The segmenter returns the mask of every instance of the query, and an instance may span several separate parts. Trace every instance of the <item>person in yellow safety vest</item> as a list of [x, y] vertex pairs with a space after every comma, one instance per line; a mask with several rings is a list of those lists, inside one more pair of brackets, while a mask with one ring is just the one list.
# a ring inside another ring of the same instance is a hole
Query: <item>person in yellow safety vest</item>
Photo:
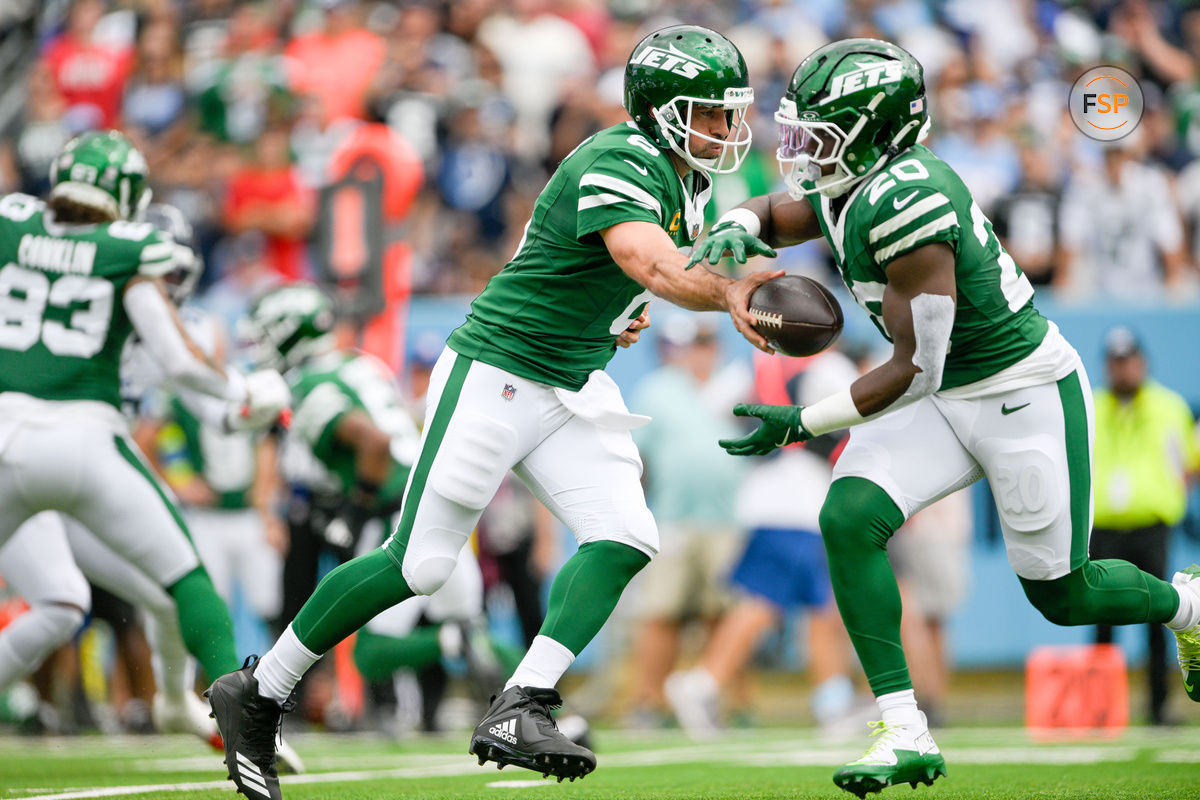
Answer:
[[[1090, 546], [1091, 559], [1123, 558], [1155, 576], [1165, 576], [1171, 529], [1184, 518], [1189, 482], [1200, 474], [1200, 453], [1193, 415], [1184, 397], [1148, 378], [1146, 355], [1137, 336], [1126, 326], [1111, 328], [1104, 340], [1108, 387], [1095, 392], [1095, 437], [1093, 467], [1095, 521]], [[1165, 712], [1167, 694], [1165, 639], [1163, 625], [1149, 624], [1149, 719], [1155, 725], [1170, 724]], [[1096, 643], [1110, 643], [1113, 638], [1112, 626], [1101, 625], [1096, 628]]]

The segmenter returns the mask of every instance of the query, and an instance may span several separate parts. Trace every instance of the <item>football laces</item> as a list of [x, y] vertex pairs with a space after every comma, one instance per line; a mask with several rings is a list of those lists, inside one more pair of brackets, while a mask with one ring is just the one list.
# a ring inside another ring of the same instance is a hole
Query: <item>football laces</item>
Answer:
[[749, 312], [753, 318], [760, 324], [775, 328], [783, 328], [783, 317], [782, 313], [769, 312], [758, 308], [750, 307]]

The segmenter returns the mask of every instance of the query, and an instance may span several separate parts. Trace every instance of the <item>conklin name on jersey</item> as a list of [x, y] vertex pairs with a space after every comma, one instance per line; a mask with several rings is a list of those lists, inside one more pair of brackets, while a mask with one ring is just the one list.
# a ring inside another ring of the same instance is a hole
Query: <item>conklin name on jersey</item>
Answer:
[[356, 484], [356, 459], [354, 450], [337, 439], [335, 431], [343, 417], [356, 409], [365, 412], [376, 426], [390, 437], [392, 464], [379, 496], [383, 504], [399, 503], [417, 450], [419, 434], [386, 367], [372, 356], [337, 351], [298, 367], [288, 375], [292, 388], [294, 414], [289, 434], [300, 437], [315, 457], [336, 479], [344, 494], [349, 494]]
[[616, 337], [639, 315], [652, 295], [615, 265], [597, 231], [625, 221], [646, 221], [661, 226], [681, 249], [690, 246], [699, 233], [711, 188], [707, 175], [692, 172], [684, 185], [668, 156], [645, 137], [632, 122], [607, 128], [585, 140], [562, 162], [539, 197], [514, 257], [473, 302], [466, 322], [451, 334], [448, 343], [456, 352], [538, 382], [578, 391], [593, 370], [602, 369], [615, 353]]
[[137, 275], [162, 276], [172, 267], [172, 248], [150, 224], [119, 221], [101, 225], [65, 226], [55, 223], [41, 200], [27, 195], [13, 194], [0, 198], [0, 391], [18, 391], [49, 400], [99, 400], [120, 408], [119, 367], [122, 347], [132, 328], [120, 299], [129, 281]]
[[887, 281], [884, 267], [892, 260], [927, 243], [944, 242], [954, 248], [957, 289], [956, 313], [941, 389], [951, 389], [989, 377], [1029, 355], [1044, 339], [1049, 325], [1033, 306], [1033, 287], [996, 238], [990, 224], [957, 174], [922, 145], [914, 145], [896, 156], [878, 173], [851, 191], [836, 219], [833, 210], [839, 201], [812, 194], [810, 198], [844, 281], [858, 304], [866, 310], [882, 333], [890, 339], [882, 318], [882, 300]]

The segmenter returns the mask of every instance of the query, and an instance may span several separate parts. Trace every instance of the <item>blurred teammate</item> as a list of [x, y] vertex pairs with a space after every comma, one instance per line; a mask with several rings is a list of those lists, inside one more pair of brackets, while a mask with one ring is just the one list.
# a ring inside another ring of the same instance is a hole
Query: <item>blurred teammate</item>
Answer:
[[837, 604], [884, 717], [865, 756], [837, 770], [834, 783], [860, 796], [900, 782], [933, 782], [946, 768], [914, 696], [900, 639], [900, 596], [886, 554], [887, 541], [909, 515], [986, 475], [996, 501], [1010, 561], [1030, 602], [1049, 620], [1060, 625], [1164, 623], [1176, 631], [1188, 694], [1200, 701], [1200, 566], [1176, 574], [1172, 585], [1119, 560], [1089, 561], [1092, 402], [1086, 374], [1075, 350], [1033, 306], [1033, 288], [998, 242], [989, 223], [955, 172], [919, 143], [928, 121], [922, 66], [907, 52], [892, 44], [867, 38], [834, 42], [812, 53], [796, 70], [775, 115], [780, 127], [779, 160], [789, 192], [753, 198], [725, 215], [691, 260], [767, 249], [765, 244], [790, 245], [824, 235], [851, 294], [893, 345], [891, 357], [843, 390], [807, 406], [739, 406], [734, 412], [762, 420], [754, 433], [722, 444], [734, 455], [760, 455], [791, 442], [855, 425], [819, 518]]
[[[133, 221], [149, 202], [144, 158], [121, 134], [113, 131], [87, 133], [70, 142], [54, 163], [53, 186], [47, 203], [26, 195], [7, 195], [0, 202], [0, 284], [7, 320], [0, 333], [0, 545], [7, 542], [22, 522], [45, 510], [64, 511], [94, 534], [95, 546], [106, 552], [101, 561], [145, 581], [174, 603], [183, 644], [211, 675], [237, 663], [228, 613], [199, 562], [178, 513], [136, 453], [122, 415], [119, 368], [126, 339], [135, 330], [147, 354], [173, 382], [218, 404], [220, 418], [238, 426], [264, 425], [275, 419], [287, 402], [286, 388], [278, 373], [228, 374], [201, 356], [180, 325], [162, 280], [178, 265], [174, 242], [149, 223]], [[15, 629], [10, 625], [0, 646], [0, 670], [10, 678], [37, 665], [49, 640], [63, 641], [81, 622], [89, 600], [55, 517], [42, 515], [53, 535], [25, 537], [32, 549], [23, 555], [39, 568], [21, 577], [48, 612]]]
[[565, 159], [543, 191], [515, 256], [474, 301], [468, 320], [452, 334], [432, 376], [427, 419], [399, 525], [383, 547], [344, 565], [327, 576], [274, 647], [255, 666], [217, 680], [210, 693], [236, 783], [241, 789], [280, 797], [271, 738], [282, 708], [299, 677], [325, 652], [381, 611], [416, 594], [433, 594], [447, 579], [469, 534], [506, 473], [512, 468], [575, 534], [582, 545], [555, 578], [543, 629], [476, 730], [469, 749], [479, 757], [572, 779], [592, 771], [596, 757], [557, 731], [549, 710], [562, 702], [554, 685], [610, 615], [623, 588], [657, 550], [657, 532], [639, 483], [641, 463], [628, 431], [645, 420], [630, 414], [604, 367], [618, 347], [632, 344], [649, 321], [642, 313], [652, 292], [691, 309], [728, 310], [737, 329], [760, 348], [767, 344], [753, 329], [747, 297], [774, 273], [758, 273], [736, 282], [703, 269], [686, 271], [683, 253], [699, 232], [711, 187], [709, 172], [736, 169], [751, 141], [744, 117], [752, 99], [743, 58], [731, 43], [713, 30], [678, 25], [653, 33], [636, 46], [626, 68], [626, 101], [633, 121], [597, 132]]

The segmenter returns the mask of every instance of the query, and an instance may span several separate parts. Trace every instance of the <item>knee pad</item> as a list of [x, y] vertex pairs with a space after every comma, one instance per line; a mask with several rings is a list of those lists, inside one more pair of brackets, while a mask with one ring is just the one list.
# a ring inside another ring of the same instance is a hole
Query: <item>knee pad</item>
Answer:
[[478, 414], [466, 412], [454, 417], [434, 460], [428, 480], [431, 489], [445, 499], [472, 511], [482, 511], [492, 499], [515, 459], [517, 433], [509, 426]]
[[454, 570], [461, 550], [467, 539], [456, 530], [431, 528], [411, 537], [403, 557], [402, 574], [411, 589], [419, 595], [430, 595], [439, 590], [446, 582]]
[[819, 515], [819, 524], [827, 553], [831, 555], [843, 553], [853, 554], [864, 545], [884, 549], [890, 537], [904, 521], [903, 515], [889, 495], [876, 484], [860, 477], [846, 477], [833, 481]]

